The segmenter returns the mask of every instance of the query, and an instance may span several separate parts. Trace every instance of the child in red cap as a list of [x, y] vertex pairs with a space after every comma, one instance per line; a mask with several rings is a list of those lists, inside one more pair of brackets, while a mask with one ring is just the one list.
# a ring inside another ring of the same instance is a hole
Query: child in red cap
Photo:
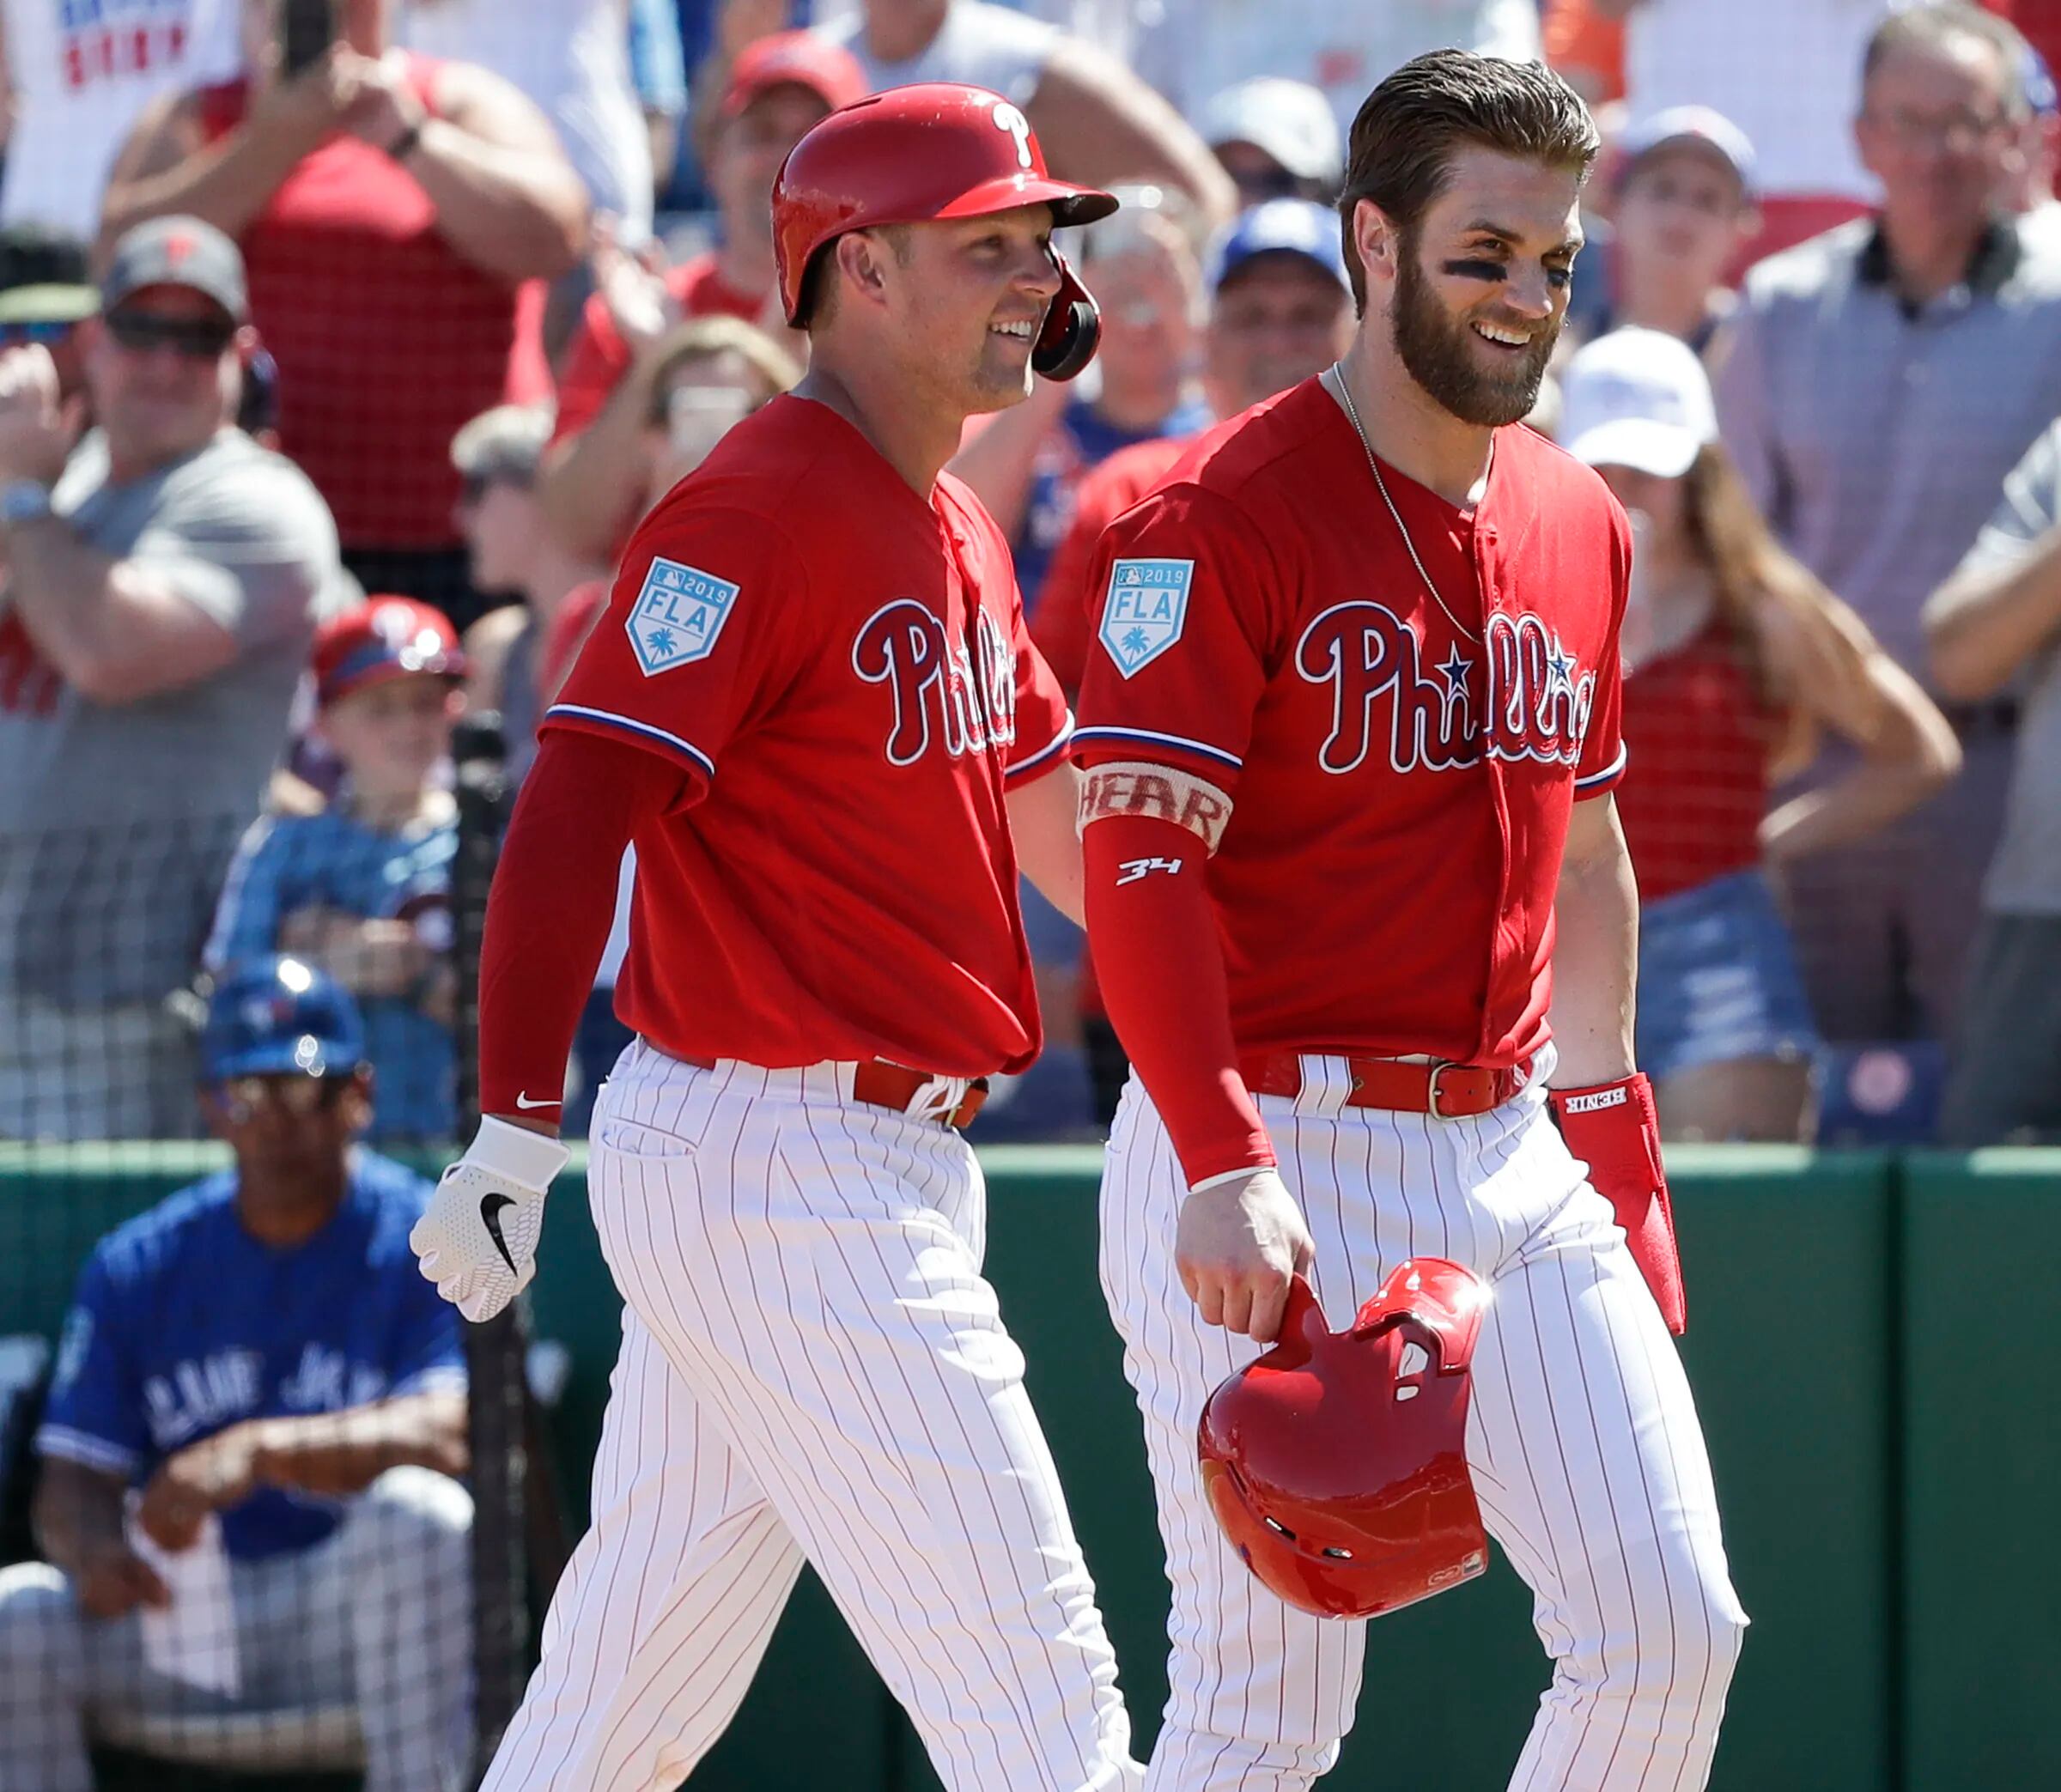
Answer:
[[454, 976], [450, 963], [449, 868], [456, 849], [455, 810], [446, 774], [466, 662], [451, 624], [440, 610], [409, 598], [379, 595], [331, 620], [317, 635], [313, 656], [319, 731], [345, 768], [337, 795], [315, 814], [263, 817], [245, 836], [228, 873], [204, 958], [217, 977], [248, 958], [289, 951], [317, 960], [353, 993], [363, 1013], [375, 1084], [374, 1139], [447, 1139], [455, 1129]]

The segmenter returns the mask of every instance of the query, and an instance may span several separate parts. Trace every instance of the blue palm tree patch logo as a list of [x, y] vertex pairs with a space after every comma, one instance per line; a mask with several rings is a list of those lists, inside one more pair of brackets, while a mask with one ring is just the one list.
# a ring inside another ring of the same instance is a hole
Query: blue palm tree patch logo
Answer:
[[1122, 676], [1128, 679], [1178, 641], [1184, 624], [1195, 564], [1192, 559], [1119, 559], [1112, 568], [1097, 637]]
[[708, 657], [739, 593], [739, 586], [690, 566], [655, 556], [625, 624], [641, 671], [647, 677]]

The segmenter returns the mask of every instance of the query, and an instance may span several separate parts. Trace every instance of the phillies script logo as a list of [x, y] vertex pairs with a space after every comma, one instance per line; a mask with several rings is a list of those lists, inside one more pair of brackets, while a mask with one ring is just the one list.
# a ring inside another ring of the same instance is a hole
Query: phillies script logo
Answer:
[[1379, 604], [1357, 600], [1327, 609], [1310, 623], [1296, 646], [1295, 667], [1305, 682], [1332, 686], [1334, 721], [1318, 756], [1322, 768], [1334, 774], [1350, 773], [1365, 761], [1385, 717], [1389, 761], [1395, 771], [1460, 769], [1489, 758], [1576, 763], [1587, 731], [1595, 695], [1596, 673], [1582, 671], [1555, 634], [1535, 614], [1491, 614], [1476, 653], [1486, 663], [1479, 683], [1474, 677], [1475, 661], [1456, 642], [1434, 666], [1423, 665], [1420, 640], [1408, 624]]
[[1015, 742], [1015, 656], [1000, 627], [983, 609], [978, 614], [973, 644], [948, 640], [943, 623], [924, 604], [904, 598], [884, 605], [861, 625], [851, 650], [854, 670], [866, 682], [889, 687], [893, 713], [885, 750], [890, 762], [898, 767], [914, 763], [939, 741], [949, 759]]

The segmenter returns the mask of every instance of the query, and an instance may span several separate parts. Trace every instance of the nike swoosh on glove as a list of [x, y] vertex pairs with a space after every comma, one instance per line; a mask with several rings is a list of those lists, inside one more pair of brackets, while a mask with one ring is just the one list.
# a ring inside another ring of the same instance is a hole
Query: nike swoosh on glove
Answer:
[[570, 1157], [568, 1148], [552, 1138], [488, 1115], [465, 1155], [447, 1170], [409, 1239], [422, 1273], [470, 1321], [481, 1322], [501, 1312], [533, 1279], [547, 1186]]

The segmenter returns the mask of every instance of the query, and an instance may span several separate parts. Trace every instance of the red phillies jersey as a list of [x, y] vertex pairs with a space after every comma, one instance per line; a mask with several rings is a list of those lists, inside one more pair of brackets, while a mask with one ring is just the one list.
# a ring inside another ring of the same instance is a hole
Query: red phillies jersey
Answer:
[[1077, 694], [1084, 671], [1094, 621], [1099, 617], [1101, 592], [1090, 587], [1096, 552], [1103, 528], [1152, 490], [1195, 443], [1194, 435], [1157, 438], [1122, 448], [1085, 474], [1076, 491], [1073, 519], [1050, 560], [1032, 622], [1034, 640], [1066, 691]]
[[[553, 441], [562, 441], [589, 428], [633, 363], [633, 355], [622, 337], [601, 294], [588, 298], [578, 325], [565, 350], [558, 385], [558, 408], [554, 426]], [[668, 270], [663, 280], [684, 319], [719, 313], [755, 322], [766, 309], [770, 292], [744, 295], [722, 281], [713, 251]]]
[[1041, 1036], [1003, 793], [1063, 761], [1070, 721], [1056, 683], [1029, 641], [1004, 538], [970, 489], [946, 474], [926, 504], [850, 424], [823, 404], [787, 396], [744, 422], [646, 518], [631, 539], [608, 605], [544, 723], [636, 741], [689, 772], [692, 797], [640, 837], [630, 946], [616, 997], [623, 1020], [674, 1056], [734, 1058], [772, 1066], [873, 1057], [954, 1077], [1022, 1068], [1036, 1055]]
[[1523, 427], [1499, 431], [1485, 495], [1471, 516], [1390, 468], [1386, 483], [1450, 617], [1418, 574], [1351, 423], [1315, 379], [1208, 433], [1165, 483], [1107, 531], [1097, 560], [1103, 603], [1081, 695], [1076, 756], [1085, 766], [1132, 760], [1170, 764], [1212, 781], [1236, 801], [1207, 872], [1224, 945], [1233, 1031], [1241, 1049], [1274, 1047], [1436, 1056], [1505, 1066], [1546, 1042], [1553, 906], [1572, 800], [1607, 789], [1621, 772], [1618, 641], [1631, 556], [1625, 515], [1596, 475]]
[[1679, 649], [1639, 665], [1625, 681], [1622, 726], [1632, 762], [1617, 800], [1642, 899], [1657, 899], [1760, 864], [1759, 826], [1767, 807], [1769, 768], [1782, 718], [1759, 692], [1730, 625], [1718, 617]]

